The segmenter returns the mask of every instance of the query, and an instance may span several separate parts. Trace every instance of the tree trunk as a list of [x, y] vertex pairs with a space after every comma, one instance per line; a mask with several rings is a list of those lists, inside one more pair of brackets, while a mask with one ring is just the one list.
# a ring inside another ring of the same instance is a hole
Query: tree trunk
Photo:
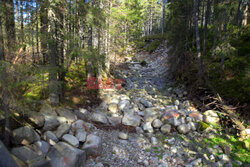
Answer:
[[202, 0], [202, 12], [201, 25], [201, 29], [203, 29], [204, 17], [205, 10], [204, 12], [205, 8], [205, 0]]
[[23, 45], [23, 49], [25, 52], [26, 48], [24, 44], [25, 40], [24, 25], [24, 10], [23, 12], [24, 5], [24, 1], [22, 0], [20, 0], [20, 6], [21, 20], [21, 44]]
[[244, 16], [244, 21], [243, 25], [246, 26], [248, 21], [248, 0], [246, 2], [246, 7], [244, 13], [245, 13]]
[[17, 34], [17, 38], [18, 40], [18, 36], [19, 34], [18, 35], [19, 25], [20, 20], [19, 16], [20, 18], [19, 13], [19, 0], [16, 0], [16, 8], [15, 6], [16, 12], [16, 26]]
[[41, 29], [40, 27], [41, 35], [40, 39], [41, 41], [41, 51], [43, 59], [43, 64], [44, 66], [47, 62], [48, 57], [47, 54], [47, 42], [48, 44], [47, 40], [48, 24], [48, 11], [46, 7], [46, 4], [48, 4], [48, 1], [47, 0], [43, 0], [39, 5], [40, 5], [40, 23]]
[[59, 105], [59, 83], [57, 77], [58, 73], [57, 54], [57, 30], [58, 32], [57, 25], [56, 16], [53, 10], [51, 9], [49, 9], [48, 14], [49, 26], [48, 31], [49, 41], [48, 39], [49, 53], [49, 98], [52, 105]]
[[200, 79], [202, 78], [203, 74], [202, 60], [201, 55], [200, 40], [199, 34], [198, 19], [198, 6], [196, 0], [194, 0], [194, 5], [195, 21], [195, 28], [196, 38], [196, 42], [198, 57], [197, 55], [198, 61], [198, 74]]
[[3, 19], [0, 11], [0, 60], [4, 61], [5, 59], [4, 51], [4, 47], [3, 32], [2, 25]]
[[[15, 21], [14, 12], [15, 14], [14, 9], [14, 4], [12, 0], [4, 0], [5, 4], [5, 14], [4, 14], [6, 18], [5, 21], [5, 26], [7, 35], [8, 33], [7, 38], [7, 43], [8, 51], [11, 52], [12, 52], [14, 48], [15, 49], [16, 38], [15, 31]], [[11, 58], [12, 60], [12, 57]]]
[[40, 58], [39, 47], [39, 16], [38, 12], [39, 14], [38, 0], [36, 0], [36, 45], [37, 53], [37, 57]]
[[163, 9], [162, 14], [162, 33], [161, 31], [162, 35], [164, 34], [165, 20], [165, 6], [166, 6], [165, 2], [166, 4], [165, 0], [161, 0], [164, 1], [162, 3], [163, 7], [162, 5]]
[[210, 15], [210, 5], [211, 1], [209, 0], [207, 2], [207, 7], [205, 19], [204, 32], [203, 39], [204, 37], [203, 46], [203, 56], [205, 56], [206, 52], [206, 48], [207, 34], [207, 28], [208, 22]]
[[[90, 77], [94, 77], [93, 70], [93, 63], [91, 59], [91, 58], [92, 57], [88, 58], [87, 67], [87, 79], [92, 78]], [[93, 35], [92, 32], [92, 27], [90, 27], [88, 33], [89, 38], [88, 41], [88, 50], [91, 52], [93, 45], [92, 40], [93, 42], [92, 35]]]

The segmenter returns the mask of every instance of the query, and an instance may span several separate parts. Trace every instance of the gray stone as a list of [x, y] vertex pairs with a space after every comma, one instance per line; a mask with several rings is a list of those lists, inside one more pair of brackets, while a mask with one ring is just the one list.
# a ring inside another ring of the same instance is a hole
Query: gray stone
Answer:
[[32, 123], [32, 125], [38, 128], [39, 128], [43, 127], [45, 121], [44, 116], [40, 113], [33, 112], [29, 114], [28, 118], [31, 123]]
[[173, 117], [168, 120], [170, 124], [174, 126], [178, 126], [181, 125], [180, 119], [179, 121], [176, 117]]
[[44, 134], [43, 138], [45, 138], [43, 139], [49, 143], [49, 144], [53, 145], [58, 142], [58, 138], [57, 137], [54, 133], [50, 131], [46, 131]]
[[65, 134], [69, 132], [71, 125], [67, 123], [63, 123], [65, 124], [61, 124], [57, 129], [55, 133], [58, 139], [62, 139], [60, 138]]
[[191, 129], [194, 131], [197, 129], [197, 124], [193, 122], [189, 122], [188, 125], [190, 128]]
[[132, 114], [125, 114], [122, 119], [122, 124], [129, 126], [133, 126], [136, 127], [140, 125], [141, 119], [139, 116]]
[[177, 127], [178, 132], [182, 134], [186, 134], [190, 131], [190, 127], [186, 124], [182, 124]]
[[140, 103], [142, 104], [147, 108], [153, 107], [153, 104], [149, 101], [146, 100], [142, 98], [141, 100], [140, 98]]
[[57, 114], [55, 110], [51, 107], [51, 105], [46, 102], [43, 102], [42, 106], [40, 110], [40, 113], [44, 115], [58, 116], [57, 115]]
[[99, 123], [108, 124], [108, 121], [106, 116], [104, 116], [106, 115], [100, 112], [93, 112], [91, 115], [91, 120], [94, 122]]
[[219, 122], [219, 117], [216, 111], [212, 110], [208, 110], [203, 113], [205, 117], [204, 118], [206, 123], [215, 123]]
[[3, 167], [18, 167], [18, 166], [7, 149], [4, 144], [0, 141], [0, 156], [1, 154], [0, 159], [0, 166]]
[[26, 145], [31, 144], [39, 140], [40, 140], [40, 138], [38, 134], [37, 134], [35, 130], [28, 126], [24, 126], [14, 130], [13, 133], [13, 142], [16, 144], [21, 144]]
[[110, 103], [112, 104], [109, 104], [108, 109], [110, 113], [115, 114], [118, 112], [118, 105], [114, 103]]
[[125, 111], [129, 110], [130, 106], [130, 102], [127, 100], [123, 100], [119, 102], [118, 105], [119, 110], [124, 111]]
[[225, 154], [222, 154], [218, 156], [223, 163], [231, 162], [230, 161], [230, 160], [229, 156]]
[[45, 123], [43, 129], [45, 131], [49, 131], [49, 130], [51, 131], [56, 129], [60, 124], [60, 123], [57, 118], [56, 116], [52, 116], [46, 115], [44, 116], [45, 120]]
[[177, 106], [181, 104], [180, 103], [179, 100], [175, 100], [175, 103], [173, 103]]
[[33, 144], [37, 147], [37, 149], [41, 151], [43, 155], [46, 155], [48, 152], [50, 148], [50, 144], [46, 142], [41, 140], [42, 141], [38, 141]]
[[78, 129], [86, 131], [87, 130], [88, 130], [86, 126], [85, 127], [85, 122], [82, 120], [79, 120], [75, 121], [73, 124], [72, 122], [71, 130], [74, 132], [76, 132]]
[[152, 124], [154, 128], [160, 128], [162, 126], [162, 122], [158, 119], [155, 119]]
[[171, 125], [167, 124], [166, 124], [162, 126], [160, 130], [161, 130], [162, 133], [167, 134], [165, 133], [170, 133], [171, 129]]
[[197, 159], [191, 162], [191, 165], [196, 166], [200, 166], [201, 162], [202, 164], [202, 159], [200, 158]]
[[23, 147], [17, 147], [12, 149], [11, 152], [14, 155], [18, 158], [23, 161], [27, 164], [30, 164], [31, 162], [38, 161], [44, 158], [42, 157], [44, 156], [40, 155], [34, 151], [30, 148], [26, 146], [21, 146]]
[[158, 141], [156, 137], [151, 137], [151, 142], [153, 145], [157, 145], [158, 143]]
[[227, 163], [226, 162], [225, 167], [233, 167], [233, 165], [230, 161], [229, 163]]
[[63, 134], [62, 140], [75, 147], [79, 147], [79, 143], [78, 139], [74, 136], [69, 134], [65, 134], [64, 136]]
[[175, 154], [178, 152], [177, 148], [173, 146], [170, 148], [170, 151]]
[[57, 116], [57, 119], [59, 123], [59, 124], [63, 124], [68, 122], [66, 118], [64, 117], [59, 116], [58, 118]]
[[65, 117], [67, 120], [67, 122], [71, 123], [77, 120], [77, 116], [74, 114], [72, 110], [65, 108], [58, 108], [57, 111], [59, 115], [60, 116]]
[[86, 155], [85, 151], [75, 148], [68, 144], [63, 142], [60, 142], [53, 146], [53, 147], [51, 150], [48, 154], [48, 158], [50, 159], [50, 163], [52, 167], [84, 167], [86, 163]]
[[86, 140], [87, 134], [88, 133], [83, 130], [79, 129], [76, 131], [76, 133], [75, 137], [77, 138], [79, 142], [85, 142]]
[[86, 151], [88, 157], [89, 156], [97, 156], [101, 155], [102, 151], [102, 142], [101, 138], [95, 135], [91, 134], [87, 136], [87, 139], [85, 143], [82, 148], [82, 149]]
[[130, 100], [130, 98], [126, 95], [121, 95], [120, 99], [121, 101], [126, 100]]
[[140, 127], [136, 127], [136, 133], [141, 134], [144, 132], [142, 128]]
[[144, 105], [140, 103], [137, 103], [137, 108], [138, 106], [139, 110], [144, 111], [145, 109]]
[[120, 117], [107, 117], [110, 124], [115, 127], [121, 125], [121, 122], [122, 118]]
[[154, 109], [150, 108], [147, 108], [145, 111], [144, 117], [144, 121], [147, 122], [153, 123], [151, 122], [157, 118], [157, 113]]
[[153, 131], [153, 127], [152, 127], [150, 122], [145, 122], [147, 123], [143, 124], [143, 129], [144, 131], [149, 133], [153, 133], [154, 129]]
[[128, 138], [128, 134], [123, 132], [119, 132], [118, 136], [120, 139], [127, 140]]
[[100, 163], [98, 163], [93, 167], [104, 167], [104, 165], [103, 164], [99, 162]]
[[75, 110], [75, 113], [78, 118], [82, 120], [88, 120], [90, 117], [91, 113], [86, 109], [80, 108], [79, 110]]

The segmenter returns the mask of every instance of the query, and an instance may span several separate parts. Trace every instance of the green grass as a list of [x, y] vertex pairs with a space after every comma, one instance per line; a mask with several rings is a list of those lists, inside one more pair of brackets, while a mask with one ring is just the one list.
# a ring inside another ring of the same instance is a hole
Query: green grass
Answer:
[[[230, 147], [232, 151], [231, 152], [230, 156], [233, 160], [237, 160], [242, 162], [244, 164], [250, 163], [250, 149], [246, 147], [245, 142], [250, 142], [250, 139], [243, 141], [239, 141], [236, 137], [231, 135], [229, 138], [224, 138], [220, 136], [215, 136], [215, 137], [211, 139], [206, 139], [208, 138], [203, 139], [203, 144], [212, 148], [216, 145], [218, 145], [221, 147], [224, 145], [226, 145]], [[219, 155], [218, 153], [217, 155]]]

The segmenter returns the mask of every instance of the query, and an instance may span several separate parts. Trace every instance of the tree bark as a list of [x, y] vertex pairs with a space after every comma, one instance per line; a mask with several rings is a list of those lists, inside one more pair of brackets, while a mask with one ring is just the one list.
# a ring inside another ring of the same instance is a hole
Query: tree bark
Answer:
[[0, 60], [4, 61], [5, 60], [4, 47], [3, 32], [2, 25], [3, 19], [0, 11]]
[[207, 28], [208, 22], [210, 15], [210, 5], [211, 1], [209, 0], [207, 2], [207, 6], [205, 19], [204, 32], [203, 39], [204, 37], [203, 46], [203, 56], [205, 56], [206, 52], [206, 48], [207, 34]]
[[244, 13], [245, 11], [244, 17], [244, 21], [243, 25], [246, 26], [248, 21], [248, 0], [246, 2], [246, 7]]
[[38, 0], [36, 0], [36, 45], [37, 53], [37, 57], [40, 58], [39, 47], [39, 10], [38, 3], [39, 5]]
[[15, 27], [14, 6], [13, 0], [4, 0], [5, 4], [5, 18], [6, 16], [5, 23], [6, 33], [8, 34], [7, 37], [7, 43], [8, 51], [11, 52], [14, 48], [15, 50], [16, 36], [15, 31]]
[[46, 0], [42, 0], [44, 1], [41, 1], [39, 5], [40, 5], [40, 23], [41, 29], [40, 27], [41, 35], [41, 39], [40, 37], [41, 43], [41, 51], [43, 59], [43, 64], [44, 66], [47, 62], [48, 57], [47, 54], [47, 37], [48, 33], [47, 35], [48, 29], [48, 11], [46, 7], [46, 4], [49, 2]]
[[165, 0], [161, 0], [164, 1], [162, 3], [163, 7], [162, 5], [163, 9], [162, 14], [162, 32], [161, 32], [163, 36], [164, 32], [165, 22], [165, 8], [166, 4]]
[[194, 0], [194, 5], [195, 21], [195, 25], [196, 41], [197, 51], [198, 57], [197, 55], [198, 63], [198, 73], [200, 80], [203, 76], [203, 70], [202, 59], [201, 55], [200, 40], [199, 34], [198, 19], [198, 7], [197, 2], [198, 1]]

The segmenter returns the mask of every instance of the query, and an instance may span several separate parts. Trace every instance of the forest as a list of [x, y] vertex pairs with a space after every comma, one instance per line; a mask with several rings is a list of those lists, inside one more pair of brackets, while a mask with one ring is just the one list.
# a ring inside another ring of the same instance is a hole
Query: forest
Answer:
[[0, 0], [0, 153], [0, 166], [64, 167], [141, 166], [163, 167], [172, 166], [250, 166], [250, 47], [249, 0], [243, 0], [47, 0]]

